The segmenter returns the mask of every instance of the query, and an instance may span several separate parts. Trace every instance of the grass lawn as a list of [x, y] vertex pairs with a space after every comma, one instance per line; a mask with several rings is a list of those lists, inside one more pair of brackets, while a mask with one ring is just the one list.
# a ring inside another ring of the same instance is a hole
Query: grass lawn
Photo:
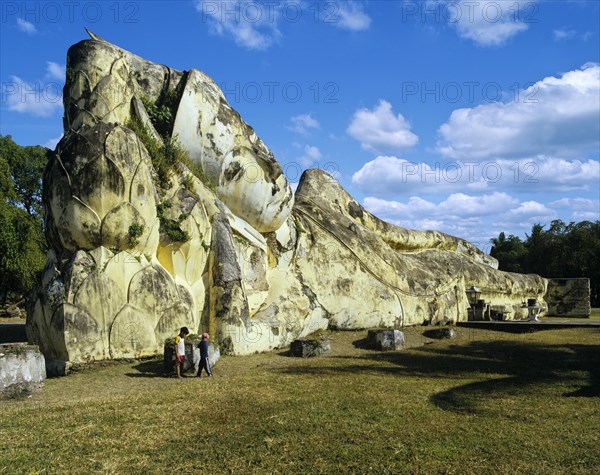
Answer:
[[543, 317], [540, 319], [547, 321], [563, 321], [575, 323], [576, 322], [584, 323], [588, 322], [600, 322], [600, 308], [591, 308], [591, 312], [589, 317], [585, 318], [578, 318], [561, 316]]
[[408, 329], [409, 350], [383, 353], [362, 348], [366, 332], [332, 333], [332, 355], [309, 359], [293, 359], [280, 352], [246, 357], [224, 357], [215, 368], [213, 378], [186, 378], [180, 381], [163, 377], [161, 360], [98, 365], [60, 379], [48, 380], [42, 394], [29, 399], [0, 403], [0, 473], [286, 473], [408, 473], [505, 474], [600, 473], [600, 331], [587, 329], [542, 331], [529, 334], [511, 334], [458, 328], [459, 339], [433, 342], [422, 337], [422, 328]]

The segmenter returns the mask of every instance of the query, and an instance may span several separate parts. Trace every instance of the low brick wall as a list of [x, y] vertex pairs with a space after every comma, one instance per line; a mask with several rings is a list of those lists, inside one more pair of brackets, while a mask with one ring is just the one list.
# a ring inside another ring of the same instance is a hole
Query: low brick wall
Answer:
[[548, 287], [545, 299], [548, 306], [547, 316], [575, 317], [582, 318], [587, 318], [591, 315], [590, 296], [590, 280], [587, 278], [557, 278], [555, 279], [548, 279]]
[[24, 344], [0, 344], [0, 399], [12, 398], [30, 394], [41, 389], [46, 378], [45, 361], [44, 357], [37, 346]]

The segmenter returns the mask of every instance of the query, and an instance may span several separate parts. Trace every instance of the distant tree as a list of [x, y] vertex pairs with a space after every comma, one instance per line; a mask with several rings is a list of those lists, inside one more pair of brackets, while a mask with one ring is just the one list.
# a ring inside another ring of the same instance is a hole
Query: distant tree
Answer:
[[547, 277], [547, 262], [551, 246], [548, 241], [548, 236], [544, 230], [544, 226], [540, 224], [534, 224], [529, 235], [526, 234], [525, 246], [527, 250], [523, 266], [526, 272], [538, 274]]
[[30, 292], [35, 280], [36, 275], [44, 266], [46, 245], [43, 229], [43, 209], [41, 195], [42, 174], [51, 151], [42, 147], [23, 147], [13, 142], [10, 136], [0, 136], [0, 304], [4, 303], [9, 294], [17, 294], [24, 295]]
[[10, 136], [0, 136], [0, 154], [7, 162], [14, 189], [14, 196], [10, 197], [10, 202], [23, 208], [29, 214], [42, 218], [43, 211], [42, 198], [42, 178], [44, 169], [51, 153], [50, 149], [40, 146], [21, 146], [15, 143]]
[[543, 224], [534, 224], [531, 233], [527, 235], [524, 242], [512, 235], [507, 238], [503, 232], [496, 238], [491, 239], [492, 247], [490, 254], [499, 260], [499, 269], [509, 271], [527, 273], [535, 273], [547, 278], [558, 277], [572, 278], [585, 277], [590, 278], [591, 292], [591, 304], [595, 307], [600, 306], [600, 221], [588, 221], [565, 223], [561, 220], [553, 220], [547, 230]]
[[496, 258], [499, 262], [499, 269], [504, 271], [521, 273], [524, 272], [524, 263], [526, 258], [527, 250], [523, 242], [519, 237], [512, 235], [506, 238], [505, 233], [501, 232], [497, 238], [492, 238], [491, 241], [492, 247], [490, 252], [491, 256]]

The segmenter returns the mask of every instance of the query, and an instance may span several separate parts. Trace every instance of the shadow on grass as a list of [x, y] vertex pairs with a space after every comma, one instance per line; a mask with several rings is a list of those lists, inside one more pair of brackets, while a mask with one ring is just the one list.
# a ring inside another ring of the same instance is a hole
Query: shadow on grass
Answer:
[[[446, 379], [480, 379], [480, 381], [459, 385], [431, 396], [432, 403], [445, 410], [474, 413], [481, 402], [493, 402], [493, 398], [516, 397], [559, 383], [581, 388], [561, 395], [565, 397], [600, 397], [600, 345], [556, 344], [538, 344], [514, 341], [473, 341], [469, 343], [445, 346], [429, 346], [409, 351], [389, 352], [379, 352], [357, 357], [336, 357], [340, 359], [352, 359], [356, 364], [321, 366], [294, 366], [279, 370], [297, 374], [380, 373], [404, 377], [438, 377]], [[364, 343], [359, 339], [354, 346], [361, 348]]]
[[132, 369], [136, 370], [136, 373], [126, 373], [126, 376], [131, 377], [160, 378], [167, 378], [171, 377], [173, 372], [169, 372], [165, 370], [164, 364], [163, 360], [157, 360], [152, 360], [144, 361], [132, 367]]
[[352, 344], [355, 348], [360, 349], [367, 350], [372, 348], [369, 343], [369, 341], [367, 337], [357, 340], [355, 340]]

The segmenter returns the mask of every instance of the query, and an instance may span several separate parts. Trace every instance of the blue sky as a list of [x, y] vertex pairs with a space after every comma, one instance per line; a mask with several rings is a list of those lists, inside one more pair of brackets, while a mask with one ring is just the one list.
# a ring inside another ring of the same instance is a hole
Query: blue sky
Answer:
[[209, 74], [223, 89], [230, 102], [273, 151], [293, 184], [303, 169], [317, 166], [335, 174], [346, 189], [373, 213], [393, 223], [415, 229], [435, 229], [468, 239], [488, 251], [490, 238], [502, 231], [524, 237], [534, 223], [549, 224], [552, 219], [571, 221], [600, 219], [600, 1], [320, 1], [313, 0], [205, 1], [72, 2], [1, 2], [0, 77], [2, 87], [0, 131], [22, 145], [37, 144], [53, 146], [62, 134], [61, 92], [68, 46], [86, 38], [85, 27], [121, 47], [150, 60], [182, 70], [197, 68]]

